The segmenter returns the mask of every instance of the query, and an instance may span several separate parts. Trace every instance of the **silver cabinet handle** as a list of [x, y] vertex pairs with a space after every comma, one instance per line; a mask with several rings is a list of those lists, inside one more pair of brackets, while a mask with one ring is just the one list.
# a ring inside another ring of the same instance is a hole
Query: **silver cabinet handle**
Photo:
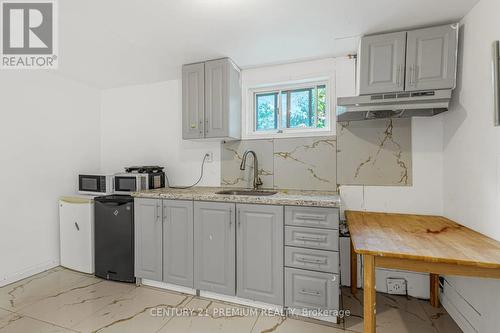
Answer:
[[239, 213], [237, 213], [238, 227], [239, 229], [241, 226], [241, 212], [238, 208], [237, 212]]
[[160, 208], [158, 203], [156, 203], [156, 217], [157, 221], [159, 220], [160, 216]]
[[409, 81], [409, 85], [412, 85], [413, 83], [413, 65], [410, 65], [408, 68]]
[[396, 85], [399, 86], [400, 84], [400, 73], [401, 69], [400, 65], [398, 65], [396, 71]]
[[232, 207], [231, 209], [230, 207], [229, 212], [229, 227], [230, 229], [232, 224], [233, 218]]
[[312, 215], [308, 215], [304, 214], [305, 215], [297, 215], [296, 218], [298, 220], [307, 220], [322, 221], [326, 220], [325, 216]]
[[164, 223], [165, 223], [167, 219], [166, 208], [163, 204], [162, 207], [162, 219]]
[[309, 291], [305, 289], [301, 289], [299, 292], [299, 293], [309, 295], [316, 296], [320, 296], [321, 294], [321, 292], [315, 291]]
[[299, 240], [306, 241], [323, 242], [325, 241], [325, 237], [315, 237], [301, 236], [297, 236], [296, 239]]
[[415, 85], [416, 83], [416, 69], [417, 69], [415, 64], [412, 64], [410, 67], [410, 85]]
[[297, 259], [296, 260], [300, 262], [316, 264], [326, 264], [327, 262], [327, 260], [325, 259], [313, 259], [301, 257], [297, 257]]
[[79, 226], [77, 222], [74, 223], [76, 229], [79, 231], [80, 231], [80, 230]]

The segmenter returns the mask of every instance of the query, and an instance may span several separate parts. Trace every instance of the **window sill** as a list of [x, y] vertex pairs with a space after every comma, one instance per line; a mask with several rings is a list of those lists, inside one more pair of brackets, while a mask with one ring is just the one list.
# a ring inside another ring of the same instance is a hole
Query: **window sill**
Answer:
[[242, 140], [261, 139], [270, 139], [289, 138], [312, 137], [331, 136], [335, 136], [335, 131], [330, 129], [310, 131], [290, 131], [281, 133], [273, 132], [269, 132], [257, 133], [259, 132], [246, 133], [242, 135]]

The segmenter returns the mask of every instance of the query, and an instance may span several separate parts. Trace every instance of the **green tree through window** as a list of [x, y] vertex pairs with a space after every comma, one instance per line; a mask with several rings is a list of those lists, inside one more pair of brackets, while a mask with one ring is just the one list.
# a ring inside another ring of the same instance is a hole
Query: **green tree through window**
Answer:
[[327, 127], [326, 92], [326, 85], [317, 85], [311, 87], [289, 90], [285, 90], [260, 93], [255, 93], [255, 107], [256, 131], [265, 131], [292, 128], [315, 128], [319, 129]]

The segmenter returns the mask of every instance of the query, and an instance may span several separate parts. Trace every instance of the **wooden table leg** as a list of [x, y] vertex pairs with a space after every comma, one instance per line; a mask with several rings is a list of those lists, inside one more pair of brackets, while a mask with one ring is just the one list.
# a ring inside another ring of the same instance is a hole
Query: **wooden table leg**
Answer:
[[364, 287], [363, 285], [364, 293], [364, 333], [376, 333], [376, 309], [375, 268], [375, 260], [374, 256], [368, 255], [363, 255], [364, 271]]
[[350, 247], [351, 251], [350, 252], [350, 265], [351, 289], [351, 293], [356, 295], [357, 291], [357, 254], [355, 253], [352, 241], [351, 240]]
[[439, 301], [439, 275], [437, 274], [430, 273], [430, 302], [431, 306], [435, 307], [439, 307], [440, 306]]

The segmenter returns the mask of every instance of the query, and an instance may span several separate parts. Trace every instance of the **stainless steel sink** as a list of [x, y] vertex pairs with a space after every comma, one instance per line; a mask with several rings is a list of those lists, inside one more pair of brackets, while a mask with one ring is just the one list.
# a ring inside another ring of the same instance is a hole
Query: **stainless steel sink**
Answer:
[[253, 196], [269, 196], [273, 195], [277, 193], [276, 191], [272, 191], [254, 190], [225, 190], [221, 191], [215, 193], [217, 194], [226, 195], [234, 195]]

